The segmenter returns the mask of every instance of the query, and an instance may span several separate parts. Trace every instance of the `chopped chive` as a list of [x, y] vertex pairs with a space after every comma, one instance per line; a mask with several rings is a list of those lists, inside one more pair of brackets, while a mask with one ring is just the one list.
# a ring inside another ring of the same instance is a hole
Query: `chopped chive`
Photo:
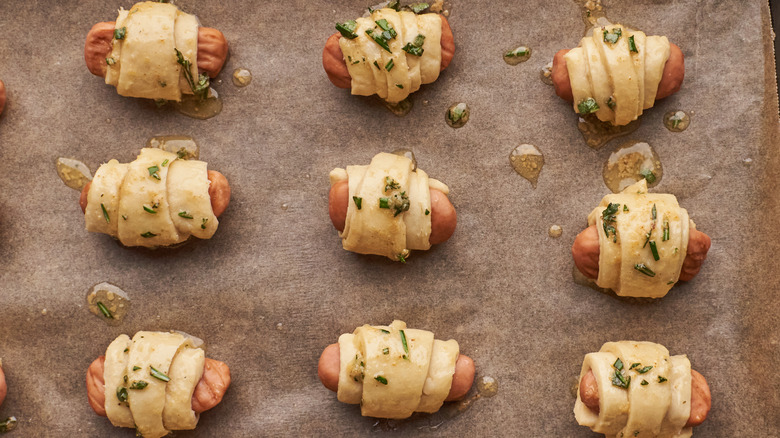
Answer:
[[128, 352], [129, 350], [129, 348], [125, 348], [124, 351], [124, 352]]
[[600, 109], [599, 105], [597, 104], [596, 100], [591, 97], [583, 100], [577, 106], [579, 114], [584, 115], [596, 112]]
[[624, 212], [629, 212], [629, 208], [628, 206], [624, 204], [623, 209]]
[[144, 211], [145, 211], [152, 214], [157, 214], [157, 211], [153, 210], [155, 209], [150, 208], [145, 205], [143, 207]]
[[362, 197], [353, 196], [353, 200], [358, 210], [361, 210], [362, 206]]
[[197, 78], [193, 77], [191, 70], [192, 62], [184, 57], [178, 49], [174, 48], [177, 58], [177, 63], [181, 65], [185, 78], [189, 84], [193, 94], [201, 100], [205, 100], [208, 96], [209, 92], [210, 80], [208, 74], [199, 74]]
[[634, 269], [645, 275], [649, 276], [650, 277], [654, 277], [656, 274], [652, 270], [642, 263], [638, 263], [640, 264], [635, 264]]
[[127, 220], [127, 216], [126, 215], [122, 215], [123, 220], [127, 221], [125, 220]]
[[127, 388], [121, 386], [117, 388], [116, 395], [119, 402], [126, 402], [128, 397], [128, 395]]
[[633, 35], [628, 38], [629, 48], [629, 50], [632, 52], [638, 53], [638, 50], [635, 44], [634, 36]]
[[402, 263], [406, 263], [406, 259], [404, 255], [403, 254], [399, 254], [397, 255], [398, 261], [400, 261]]
[[656, 181], [656, 177], [653, 171], [651, 170], [642, 170], [641, 172], [640, 170], [640, 175], [650, 184], [654, 183]]
[[610, 31], [604, 30], [603, 33], [603, 38], [604, 42], [607, 42], [613, 44], [617, 43], [622, 34], [621, 28], [614, 28]]
[[206, 229], [206, 225], [208, 221], [208, 218], [203, 218], [202, 220], [201, 229]]
[[112, 314], [109, 310], [102, 302], [98, 301], [97, 306], [98, 308], [105, 318], [110, 319], [114, 319], [114, 318]]
[[387, 51], [391, 53], [393, 53], [392, 52], [389, 47], [388, 41], [385, 37], [384, 33], [382, 33], [378, 35], [374, 35], [373, 31], [371, 29], [367, 30], [366, 29], [366, 34], [370, 36], [378, 45]]
[[138, 366], [133, 366], [132, 370], [135, 371], [139, 370], [142, 368]]
[[156, 369], [152, 366], [150, 366], [150, 375], [153, 377], [165, 382], [169, 382], [171, 380], [168, 376]]
[[158, 173], [159, 169], [159, 167], [155, 165], [148, 168], [149, 176], [150, 176], [158, 180], [160, 180], [160, 177]]
[[409, 349], [407, 343], [407, 341], [404, 330], [400, 330], [399, 332], [404, 350], [407, 354], [408, 356], [409, 352]]
[[657, 219], [657, 213], [656, 204], [654, 203], [651, 211], [652, 219], [655, 220]]
[[106, 208], [105, 208], [104, 204], [101, 203], [101, 208], [106, 222], [110, 224], [110, 220], [109, 215]]
[[647, 381], [643, 379], [641, 383], [640, 384], [644, 386], [649, 384], [648, 383]]
[[110, 66], [111, 66], [115, 65], [116, 61], [114, 58], [106, 58], [106, 64]]
[[622, 370], [624, 366], [620, 358], [617, 358], [613, 366], [615, 368], [618, 370]]
[[404, 89], [404, 86], [401, 84], [396, 84], [396, 87], [400, 89]]
[[141, 380], [140, 381], [134, 382], [129, 388], [129, 389], [138, 390], [142, 390], [148, 386], [148, 382]]
[[616, 108], [616, 103], [615, 99], [611, 96], [607, 99], [607, 101], [606, 103], [609, 108], [613, 110]]
[[663, 229], [663, 234], [662, 241], [666, 241], [670, 239], [669, 235], [670, 231], [669, 224], [668, 220], [664, 220]]
[[389, 347], [388, 349], [387, 347], [382, 350], [382, 351], [384, 355], [388, 355], [389, 353]]
[[156, 237], [158, 235], [148, 231], [146, 232], [141, 234], [141, 237], [148, 238]]
[[384, 197], [383, 198], [379, 198], [379, 208], [384, 209], [389, 209], [389, 199]]
[[162, 163], [162, 167], [165, 167], [169, 162], [168, 158], [167, 160], [166, 158]]
[[657, 250], [656, 242], [654, 241], [650, 241], [649, 243], [652, 254], [655, 261], [658, 261], [660, 258], [659, 254]]
[[121, 27], [123, 28], [115, 29], [113, 34], [115, 39], [120, 40], [126, 39], [125, 38], [127, 29], [125, 28], [127, 27]]
[[386, 71], [388, 71], [388, 72], [392, 70], [394, 66], [394, 60], [392, 59], [390, 59], [385, 66]]
[[388, 382], [386, 378], [382, 376], [376, 376], [375, 379], [376, 380], [382, 384], [387, 386]]
[[384, 329], [380, 329], [381, 332], [385, 334], [389, 334], [390, 333], [389, 331]]
[[337, 23], [336, 28], [341, 34], [343, 36], [349, 39], [354, 39], [358, 36], [353, 32], [357, 29], [357, 24], [355, 20], [350, 20], [343, 23]]
[[629, 370], [630, 370], [637, 367], [641, 366], [641, 363], [632, 363], [630, 367], [629, 366]]
[[425, 215], [429, 215], [430, 213], [430, 212], [427, 208], [425, 211]]
[[675, 284], [675, 281], [671, 280], [672, 281], [668, 281], [667, 284], [667, 285], [671, 285]]
[[192, 217], [187, 211], [182, 211], [178, 213], [178, 217], [179, 216], [186, 219], [193, 219], [193, 215]]
[[669, 379], [666, 379], [666, 378], [662, 376], [658, 376], [658, 383], [662, 383], [667, 381]]
[[124, 383], [127, 383], [128, 381], [128, 376], [126, 375], [124, 375], [123, 378]]
[[648, 372], [649, 371], [654, 367], [652, 366], [646, 366], [636, 371], [640, 374], [643, 374]]
[[431, 6], [427, 3], [419, 2], [421, 3], [415, 3], [407, 5], [407, 6], [410, 10], [416, 14], [420, 14], [422, 12], [426, 9], [430, 7]]

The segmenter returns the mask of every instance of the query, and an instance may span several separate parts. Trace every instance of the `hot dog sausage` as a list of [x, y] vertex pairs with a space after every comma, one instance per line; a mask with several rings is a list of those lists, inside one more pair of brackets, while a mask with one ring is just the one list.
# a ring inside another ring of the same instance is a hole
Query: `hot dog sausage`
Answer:
[[[209, 193], [211, 200], [211, 205], [215, 216], [219, 218], [228, 206], [230, 201], [231, 190], [228, 182], [224, 175], [216, 171], [208, 170], [208, 178], [210, 182]], [[79, 203], [83, 213], [86, 210], [89, 190], [92, 182], [88, 182], [81, 191]]]
[[[208, 410], [220, 403], [225, 392], [231, 383], [231, 379], [229, 367], [225, 363], [206, 357], [203, 376], [196, 386], [192, 399], [192, 409], [199, 414]], [[101, 416], [106, 416], [105, 405], [105, 384], [103, 376], [105, 356], [100, 356], [91, 363], [88, 369], [86, 380], [89, 404], [96, 413]]]
[[2, 368], [0, 366], [0, 406], [1, 406], [7, 394], [7, 386], [4, 373]]
[[[430, 189], [431, 199], [431, 234], [428, 241], [432, 244], [442, 243], [448, 240], [454, 232], [457, 224], [457, 214], [453, 206], [445, 194], [438, 190], [434, 189]], [[329, 193], [329, 215], [334, 226], [338, 231], [343, 231], [345, 224], [347, 211], [349, 204], [349, 192], [348, 181], [342, 181], [332, 186]]]
[[[661, 81], [659, 84], [656, 96], [656, 100], [664, 98], [679, 91], [684, 78], [685, 69], [684, 64], [684, 56], [681, 50], [677, 45], [670, 43], [670, 56], [665, 65]], [[567, 101], [572, 102], [573, 98], [569, 76], [564, 55], [570, 50], [564, 49], [557, 52], [554, 57], [551, 77], [557, 95]]]
[[[693, 427], [702, 424], [706, 418], [711, 408], [711, 393], [707, 382], [703, 375], [694, 370], [691, 370], [692, 379], [691, 384], [691, 407], [690, 415], [685, 427]], [[588, 371], [582, 378], [579, 385], [580, 398], [585, 405], [595, 413], [599, 413], [599, 394], [597, 381], [592, 371]]]
[[6, 97], [7, 99], [5, 85], [1, 79], [0, 82], [0, 113], [1, 115], [3, 111], [6, 103]]
[[[450, 391], [445, 401], [453, 401], [462, 399], [469, 391], [473, 383], [475, 372], [475, 368], [473, 360], [470, 357], [460, 354], [457, 360]], [[318, 375], [323, 385], [331, 391], [337, 392], [340, 366], [340, 350], [338, 342], [325, 347], [321, 355], [318, 364]]]
[[[331, 82], [337, 87], [347, 89], [351, 88], [351, 78], [339, 44], [339, 40], [342, 36], [338, 31], [327, 39], [323, 52], [322, 58], [323, 66]], [[454, 55], [455, 47], [454, 40], [454, 36], [447, 20], [444, 16], [441, 16], [442, 20], [441, 51], [441, 70], [443, 71], [450, 63]]]
[[[588, 278], [594, 279], [598, 278], [600, 253], [598, 232], [596, 225], [592, 225], [577, 235], [572, 248], [572, 254], [576, 265], [579, 271]], [[697, 275], [711, 245], [711, 240], [709, 236], [691, 227], [689, 234], [688, 246], [679, 279], [683, 281], [689, 281]]]
[[[228, 51], [228, 43], [224, 36], [219, 30], [205, 27], [198, 27], [198, 53], [197, 62], [199, 70], [206, 72], [212, 78], [216, 77], [221, 70], [226, 60]], [[94, 25], [89, 32], [86, 39], [84, 51], [85, 61], [90, 72], [96, 76], [105, 77], [107, 67], [106, 60], [112, 49], [111, 43], [115, 27], [115, 22], [101, 22]]]

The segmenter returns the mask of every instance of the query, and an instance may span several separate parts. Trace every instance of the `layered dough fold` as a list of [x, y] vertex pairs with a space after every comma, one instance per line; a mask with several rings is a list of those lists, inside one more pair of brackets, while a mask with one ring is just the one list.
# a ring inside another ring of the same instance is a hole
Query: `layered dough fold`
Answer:
[[[387, 8], [372, 11], [371, 16], [356, 19], [355, 38], [351, 39], [345, 37], [339, 38], [339, 44], [351, 78], [351, 94], [369, 96], [375, 94], [390, 103], [398, 103], [420, 88], [420, 85], [434, 82], [438, 78], [441, 67], [441, 49], [442, 19], [438, 14], [430, 13], [419, 15], [409, 11], [397, 11]], [[378, 23], [386, 21], [395, 36], [385, 40], [388, 46], [387, 50], [376, 42], [375, 38], [382, 38], [385, 31]], [[416, 55], [403, 50], [405, 46], [415, 44], [421, 53]]]
[[349, 190], [349, 202], [344, 229], [340, 234], [344, 249], [363, 254], [383, 255], [393, 260], [405, 260], [411, 250], [426, 250], [430, 248], [431, 220], [430, 213], [431, 209], [430, 188], [438, 189], [445, 194], [449, 193], [448, 187], [439, 181], [428, 177], [426, 173], [419, 169], [413, 170], [413, 162], [407, 157], [381, 152], [374, 157], [369, 165], [349, 166], [345, 169], [337, 168], [330, 171], [330, 182], [332, 186], [341, 181], [348, 180]]
[[604, 434], [608, 437], [635, 437], [684, 438], [692, 436], [692, 428], [685, 426], [690, 415], [691, 397], [691, 367], [688, 359], [685, 355], [670, 356], [668, 350], [661, 345], [649, 342], [622, 341], [604, 343], [599, 352], [586, 354], [583, 363], [579, 380], [591, 370], [598, 384], [599, 400], [599, 412], [595, 413], [583, 403], [578, 392], [574, 413], [579, 424], [588, 427], [595, 432]]
[[182, 242], [193, 236], [203, 239], [211, 238], [217, 229], [218, 221], [212, 210], [210, 196], [207, 163], [195, 160], [180, 160], [176, 154], [153, 148], [143, 148], [135, 161], [123, 164], [113, 160], [100, 166], [95, 174], [88, 193], [85, 219], [87, 231], [108, 234], [120, 240], [123, 245], [148, 247], [167, 246]]
[[675, 196], [670, 194], [648, 194], [646, 179], [642, 180], [624, 189], [620, 194], [608, 194], [588, 217], [588, 224], [597, 226], [599, 237], [599, 273], [596, 282], [599, 287], [612, 289], [619, 296], [659, 298], [665, 296], [678, 280], [686, 256], [690, 228], [696, 225], [690, 220], [686, 209], [680, 207]]
[[618, 24], [594, 29], [592, 35], [584, 37], [577, 48], [570, 50], [564, 57], [569, 75], [574, 102], [574, 110], [581, 114], [580, 105], [592, 98], [598, 106], [586, 105], [587, 112], [594, 112], [599, 120], [618, 126], [628, 124], [642, 114], [643, 110], [653, 106], [666, 62], [670, 55], [670, 44], [666, 36], [646, 36], [643, 32], [631, 30]]
[[199, 22], [196, 16], [179, 11], [177, 7], [169, 3], [147, 1], [135, 4], [129, 11], [120, 8], [116, 22], [115, 37], [112, 41], [112, 49], [107, 59], [106, 84], [113, 85], [121, 96], [180, 101], [183, 93], [192, 94], [191, 86], [184, 76], [182, 65], [178, 63], [176, 49], [190, 62], [190, 71], [193, 78], [198, 78], [197, 59]]
[[145, 438], [157, 438], [165, 436], [175, 430], [190, 430], [196, 427], [199, 417], [192, 409], [192, 397], [196, 386], [202, 377], [205, 363], [205, 354], [203, 350], [194, 346], [191, 339], [179, 333], [155, 332], [142, 331], [135, 334], [132, 340], [126, 335], [120, 335], [107, 347], [104, 371], [106, 413], [113, 426], [136, 428], [138, 433]]
[[449, 393], [459, 352], [458, 342], [451, 340], [447, 341], [435, 340], [432, 332], [407, 328], [404, 322], [397, 320], [388, 326], [375, 326], [365, 325], [356, 329], [352, 334], [343, 334], [339, 337], [340, 359], [340, 370], [337, 396], [339, 401], [351, 404], [361, 404], [361, 415], [379, 418], [401, 419], [409, 417], [415, 412], [433, 413], [439, 410]]

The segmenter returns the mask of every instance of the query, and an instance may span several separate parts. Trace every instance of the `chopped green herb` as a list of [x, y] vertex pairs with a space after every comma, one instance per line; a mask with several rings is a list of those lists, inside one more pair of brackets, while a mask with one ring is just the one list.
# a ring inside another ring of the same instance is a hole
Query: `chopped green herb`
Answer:
[[122, 40], [125, 39], [127, 30], [126, 27], [122, 27], [114, 30], [114, 38], [118, 40]]
[[642, 263], [638, 263], [640, 264], [635, 264], [634, 269], [645, 275], [649, 276], [650, 277], [654, 277], [656, 274], [648, 267]]
[[192, 217], [187, 211], [182, 211], [178, 213], [178, 217], [179, 216], [186, 219], [193, 219], [193, 215]]
[[167, 165], [169, 162], [168, 158], [167, 160], [166, 158], [162, 163], [162, 167], [168, 166]]
[[660, 258], [655, 241], [650, 241], [649, 243], [652, 254], [655, 261], [658, 261]]
[[606, 236], [608, 238], [611, 232], [613, 235], [613, 242], [617, 241], [616, 229], [614, 225], [616, 219], [616, 215], [618, 211], [620, 204], [616, 203], [609, 203], [606, 209], [602, 213], [603, 228]]
[[675, 281], [671, 280], [672, 281], [668, 281], [667, 284], [667, 285], [671, 285], [675, 284]]
[[360, 63], [360, 61], [358, 60], [356, 60], [351, 63], [354, 65]]
[[384, 209], [389, 209], [389, 198], [382, 197], [384, 198], [379, 198], [379, 208]]
[[374, 63], [373, 63], [375, 67], [379, 69], [380, 67], [378, 63], [376, 62], [378, 61], [374, 61]]
[[101, 203], [101, 207], [105, 221], [110, 224], [110, 220], [108, 212], [103, 203]]
[[641, 374], [647, 373], [649, 371], [654, 367], [652, 366], [646, 366], [642, 368], [637, 370], [638, 373]]
[[604, 42], [607, 42], [613, 44], [617, 43], [622, 34], [621, 28], [613, 28], [611, 31], [603, 30], [603, 38]]
[[385, 19], [379, 19], [381, 20], [376, 20], [375, 22], [383, 31], [390, 32], [391, 38], [387, 38], [388, 40], [393, 38], [397, 36], [397, 34], [395, 30], [389, 22]]
[[643, 379], [641, 383], [640, 384], [644, 386], [649, 384], [648, 383], [647, 381]]
[[416, 14], [419, 14], [430, 7], [429, 3], [425, 3], [419, 2], [421, 3], [414, 3], [407, 6], [410, 10]]
[[138, 366], [133, 366], [132, 370], [135, 371], [139, 370], [142, 368]]
[[402, 49], [408, 53], [415, 56], [420, 56], [424, 53], [424, 49], [422, 47], [424, 43], [425, 36], [421, 34], [418, 34], [414, 41], [405, 45]]
[[404, 255], [403, 254], [399, 254], [397, 255], [398, 261], [400, 261], [402, 263], [406, 263], [406, 259]]
[[123, 220], [127, 221], [125, 220], [127, 220], [127, 216], [126, 215], [122, 215]]
[[679, 248], [675, 247], [673, 251], [673, 254], [677, 254], [679, 250]]
[[631, 381], [631, 377], [625, 377], [621, 371], [616, 370], [613, 375], [611, 382], [613, 385], [622, 388], [627, 389]]
[[621, 370], [625, 367], [624, 366], [620, 358], [617, 358], [613, 366], [615, 369], [623, 371]]
[[369, 29], [365, 31], [367, 35], [369, 35], [377, 44], [388, 52], [392, 53], [389, 47], [388, 40], [384, 36], [384, 32], [374, 36], [373, 30]]
[[642, 177], [647, 180], [647, 181], [650, 185], [656, 181], [656, 177], [653, 171], [648, 169], [639, 172]]
[[670, 231], [669, 224], [668, 220], [664, 220], [663, 229], [663, 234], [662, 241], [668, 241], [670, 237], [669, 238]]
[[638, 53], [638, 50], [635, 44], [634, 37], [633, 35], [628, 38], [629, 50], [632, 52]]
[[398, 189], [400, 188], [400, 184], [397, 182], [392, 178], [386, 175], [385, 180], [385, 186], [384, 191], [387, 192], [391, 190]]
[[657, 218], [657, 210], [655, 202], [651, 210], [651, 215], [653, 220], [655, 221]]
[[451, 123], [456, 124], [466, 115], [466, 107], [463, 105], [457, 105], [448, 109], [447, 117]]
[[[640, 432], [639, 430], [636, 430], [633, 432], [633, 436], [636, 437], [638, 436]], [[633, 39], [633, 36], [632, 37]]]
[[354, 33], [357, 27], [357, 24], [355, 20], [350, 20], [343, 23], [336, 23], [336, 29], [340, 32], [343, 37], [350, 39], [354, 39], [358, 36]]
[[629, 208], [628, 206], [624, 204], [623, 209], [624, 212], [629, 212]]
[[641, 363], [632, 363], [630, 367], [629, 366], [629, 370], [633, 369], [637, 367], [641, 366]]
[[662, 376], [658, 376], [658, 383], [662, 383], [667, 381], [667, 379], [666, 378]]
[[376, 380], [382, 384], [387, 386], [388, 382], [386, 378], [382, 376], [376, 376], [375, 379]]
[[610, 109], [615, 110], [616, 106], [616, 102], [612, 96], [610, 96], [607, 100], [606, 104]]
[[671, 118], [672, 124], [673, 129], [677, 129], [679, 124], [680, 124], [681, 120], [680, 118], [675, 118], [676, 116]]
[[601, 109], [594, 98], [587, 98], [580, 102], [577, 107], [578, 109], [578, 113], [582, 115], [593, 113]]
[[394, 62], [391, 58], [385, 66], [386, 71], [388, 71], [388, 72], [392, 70], [394, 66]]
[[427, 208], [425, 211], [425, 215], [429, 215], [430, 213], [430, 212]]
[[166, 105], [167, 101], [164, 99], [155, 99], [155, 106], [156, 104], [157, 108], [160, 108]]
[[159, 167], [155, 165], [148, 168], [149, 176], [150, 176], [158, 180], [160, 180], [160, 177], [158, 173], [159, 171]]
[[143, 207], [144, 211], [149, 212], [147, 213], [155, 214], [157, 213], [154, 209], [150, 208], [145, 205]]
[[353, 196], [353, 200], [358, 210], [361, 210], [362, 206], [362, 197]]
[[201, 230], [202, 229], [206, 229], [206, 225], [208, 221], [208, 218], [202, 218]]
[[100, 301], [99, 302], [98, 300], [97, 305], [98, 308], [105, 318], [110, 319], [114, 319], [113, 315], [112, 314], [106, 306]]
[[129, 348], [125, 348], [124, 351], [124, 352], [128, 352], [129, 350]]
[[167, 82], [163, 81], [160, 81], [158, 82], [161, 87], [164, 88], [167, 86]]
[[189, 84], [194, 95], [200, 98], [200, 100], [204, 100], [208, 95], [210, 83], [209, 76], [206, 74], [199, 74], [197, 83], [196, 83], [191, 71], [192, 66], [191, 61], [185, 59], [180, 51], [174, 48], [177, 58], [177, 63], [182, 65], [185, 78]]
[[124, 375], [123, 378], [124, 383], [127, 383], [128, 381], [128, 376], [126, 375]]
[[405, 87], [401, 84], [396, 84], [396, 87], [400, 89], [402, 89]]
[[162, 381], [167, 382], [171, 381], [169, 377], [152, 366], [150, 366], [150, 375], [155, 378]]
[[407, 341], [404, 330], [401, 330], [399, 331], [402, 343], [405, 353], [409, 354], [409, 349], [407, 343]]
[[106, 58], [105, 60], [107, 65], [111, 66], [115, 65], [116, 61], [114, 58]]
[[141, 234], [141, 237], [148, 238], [156, 237], [158, 235], [148, 231], [146, 232]]
[[382, 350], [384, 355], [388, 355], [389, 353], [389, 348], [385, 347], [387, 348], [385, 348]]
[[388, 3], [386, 7], [392, 9], [396, 11], [400, 11], [400, 2], [397, 0], [393, 0]]
[[121, 402], [126, 402], [128, 397], [128, 393], [127, 388], [121, 386], [117, 388], [116, 393], [117, 399]]
[[509, 51], [504, 54], [505, 57], [522, 57], [526, 56], [530, 53], [530, 49], [525, 46], [521, 46], [517, 48]]
[[384, 329], [380, 329], [381, 332], [385, 334], [389, 334], [390, 333], [389, 331]]
[[133, 383], [129, 388], [129, 389], [138, 390], [142, 390], [148, 386], [148, 382], [141, 380]]

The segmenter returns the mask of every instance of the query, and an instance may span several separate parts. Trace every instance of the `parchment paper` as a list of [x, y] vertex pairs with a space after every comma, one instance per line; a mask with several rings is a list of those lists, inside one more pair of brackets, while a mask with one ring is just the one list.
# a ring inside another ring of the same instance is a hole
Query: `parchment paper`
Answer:
[[[83, 39], [94, 22], [114, 20], [118, 6], [131, 7], [132, 1], [0, 2], [0, 76], [10, 91], [0, 125], [0, 350], [9, 390], [0, 417], [15, 415], [21, 423], [11, 436], [133, 436], [91, 412], [84, 382], [87, 367], [119, 333], [175, 328], [206, 339], [209, 356], [229, 363], [234, 381], [222, 404], [203, 415], [197, 430], [176, 436], [352, 436], [369, 434], [468, 436], [595, 436], [574, 421], [572, 389], [584, 355], [610, 340], [648, 340], [665, 344], [673, 354], [687, 354], [712, 387], [713, 409], [695, 437], [780, 436], [777, 242], [780, 215], [777, 101], [767, 2], [677, 1], [607, 2], [609, 18], [668, 38], [685, 53], [686, 75], [682, 90], [644, 113], [641, 127], [628, 138], [651, 142], [662, 159], [665, 177], [656, 190], [673, 192], [714, 244], [699, 276], [652, 305], [623, 301], [573, 283], [570, 247], [590, 211], [607, 191], [601, 176], [602, 163], [623, 140], [615, 140], [597, 152], [585, 146], [570, 106], [539, 80], [539, 70], [559, 49], [575, 47], [585, 29], [576, 2], [456, 1], [450, 17], [458, 50], [452, 63], [439, 80], [414, 95], [415, 107], [406, 118], [395, 117], [373, 98], [354, 97], [330, 84], [321, 67], [321, 49], [335, 22], [361, 16], [365, 1], [177, 1], [178, 6], [225, 33], [232, 53], [215, 87], [224, 99], [224, 112], [211, 120], [194, 120], [146, 102], [122, 97], [85, 69]], [[161, 134], [193, 135], [200, 144], [204, 161], [227, 176], [233, 188], [232, 201], [213, 240], [193, 242], [179, 249], [153, 251], [122, 248], [107, 236], [86, 233], [77, 194], [59, 181], [54, 164], [59, 156], [82, 159], [94, 170], [108, 159], [132, 160], [148, 137]], [[476, 360], [478, 377], [491, 376], [499, 381], [499, 392], [452, 419], [441, 413], [388, 424], [359, 416], [359, 407], [341, 404], [317, 379], [317, 358], [324, 347], [363, 323], [387, 323], [396, 318], [460, 343], [461, 351]], [[327, 216], [328, 170], [368, 162], [374, 154], [401, 147], [414, 149], [421, 168], [450, 186], [460, 222], [452, 240], [425, 253], [415, 252], [406, 265], [345, 252]], [[105, 280], [128, 292], [134, 304], [124, 324], [111, 328], [87, 311], [84, 298], [90, 286]], [[507, 156], [518, 143], [534, 143], [546, 156], [537, 189], [513, 172]], [[455, 131], [444, 123], [445, 108], [461, 100], [472, 108], [469, 124]], [[693, 114], [690, 128], [672, 134], [661, 125], [664, 112], [681, 109]], [[502, 61], [503, 51], [527, 43], [534, 51], [529, 62], [512, 67]], [[236, 67], [250, 68], [255, 78], [247, 88], [234, 88], [229, 76]], [[555, 240], [546, 234], [552, 224], [563, 226], [563, 236]]]

